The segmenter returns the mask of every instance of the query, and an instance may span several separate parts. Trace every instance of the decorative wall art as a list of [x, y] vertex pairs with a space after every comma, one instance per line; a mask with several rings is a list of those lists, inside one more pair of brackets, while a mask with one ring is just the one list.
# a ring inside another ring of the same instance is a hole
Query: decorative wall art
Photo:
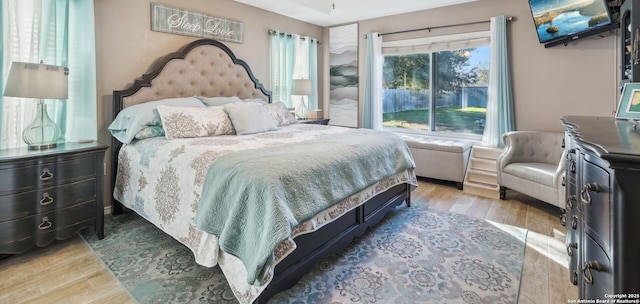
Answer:
[[330, 54], [330, 90], [329, 94], [330, 102], [329, 110], [330, 118], [330, 124], [334, 125], [350, 127], [358, 127], [358, 28], [357, 24], [353, 24], [330, 28], [329, 38], [330, 42], [329, 48]]
[[153, 31], [205, 38], [210, 38], [218, 40], [239, 43], [243, 43], [243, 31], [244, 27], [243, 23], [212, 16], [208, 16], [203, 13], [168, 6], [163, 4], [155, 3], [151, 3], [151, 30]]

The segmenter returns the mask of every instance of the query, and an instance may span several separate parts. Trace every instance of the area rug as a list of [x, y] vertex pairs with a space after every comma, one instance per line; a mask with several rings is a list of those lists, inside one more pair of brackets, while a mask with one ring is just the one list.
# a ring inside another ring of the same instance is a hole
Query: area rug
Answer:
[[[481, 220], [464, 215], [440, 211], [420, 205], [409, 207], [402, 206], [395, 209], [380, 223], [341, 252], [321, 262], [292, 288], [276, 295], [269, 303], [517, 303], [527, 230]], [[81, 233], [86, 242], [137, 302], [144, 303], [238, 303], [218, 266], [209, 269], [196, 264], [188, 249], [137, 215], [130, 213], [105, 218], [106, 238], [99, 240], [90, 232]]]

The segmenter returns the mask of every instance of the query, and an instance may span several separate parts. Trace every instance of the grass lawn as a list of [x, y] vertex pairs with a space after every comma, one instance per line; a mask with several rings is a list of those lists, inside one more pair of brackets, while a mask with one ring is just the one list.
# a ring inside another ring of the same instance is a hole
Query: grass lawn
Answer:
[[[482, 134], [484, 128], [477, 125], [476, 121], [485, 119], [486, 115], [486, 108], [481, 108], [469, 107], [465, 109], [458, 107], [442, 107], [436, 109], [436, 131], [445, 131]], [[418, 130], [429, 130], [429, 109], [419, 109], [383, 114], [383, 127], [403, 128]]]

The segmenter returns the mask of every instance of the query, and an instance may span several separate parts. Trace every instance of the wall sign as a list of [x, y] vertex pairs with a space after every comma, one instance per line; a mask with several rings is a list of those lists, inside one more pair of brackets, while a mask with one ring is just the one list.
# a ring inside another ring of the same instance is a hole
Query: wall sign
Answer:
[[153, 31], [206, 38], [210, 38], [238, 43], [243, 43], [243, 23], [212, 16], [208, 16], [203, 13], [176, 8], [157, 3], [151, 3], [151, 29]]

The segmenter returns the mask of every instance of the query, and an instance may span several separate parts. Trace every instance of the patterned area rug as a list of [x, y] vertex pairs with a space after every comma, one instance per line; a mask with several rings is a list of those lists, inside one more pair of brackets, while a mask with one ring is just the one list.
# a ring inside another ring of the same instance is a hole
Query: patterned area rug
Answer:
[[[415, 205], [409, 208], [404, 206], [396, 208], [379, 224], [343, 251], [321, 262], [294, 287], [275, 296], [269, 303], [517, 303], [527, 230], [506, 225], [489, 222], [463, 215], [430, 209], [424, 206]], [[135, 214], [105, 217], [106, 238], [98, 241], [90, 231], [82, 233], [84, 239], [120, 282], [139, 303], [237, 303], [219, 267], [208, 268], [197, 265], [188, 249]]]

